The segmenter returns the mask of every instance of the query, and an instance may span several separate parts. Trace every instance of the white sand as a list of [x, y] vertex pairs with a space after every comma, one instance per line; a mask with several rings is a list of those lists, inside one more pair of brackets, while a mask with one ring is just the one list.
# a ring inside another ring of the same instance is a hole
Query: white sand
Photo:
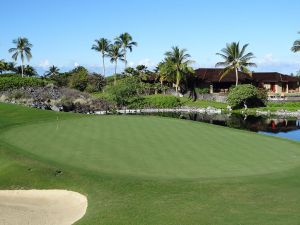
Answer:
[[86, 211], [87, 207], [87, 199], [85, 196], [75, 192], [63, 190], [6, 190], [4, 191], [0, 191], [0, 225], [70, 225], [82, 218]]

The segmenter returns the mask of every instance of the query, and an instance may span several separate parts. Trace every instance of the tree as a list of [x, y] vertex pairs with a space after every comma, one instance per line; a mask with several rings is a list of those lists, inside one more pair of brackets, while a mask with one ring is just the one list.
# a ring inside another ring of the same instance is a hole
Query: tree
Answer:
[[181, 49], [177, 46], [173, 47], [172, 46], [172, 50], [165, 53], [166, 58], [161, 66], [161, 71], [163, 75], [168, 77], [172, 76], [175, 81], [175, 88], [177, 96], [180, 83], [184, 79], [187, 74], [193, 74], [194, 72], [193, 68], [189, 66], [194, 62], [190, 60], [191, 55], [187, 54], [187, 49]]
[[137, 42], [131, 41], [133, 40], [131, 35], [129, 33], [125, 32], [115, 39], [117, 45], [121, 46], [122, 49], [124, 54], [125, 70], [127, 67], [127, 49], [129, 49], [131, 53], [132, 51], [133, 46], [137, 46]]
[[51, 76], [55, 76], [59, 74], [60, 69], [57, 67], [53, 65], [50, 67], [49, 66], [49, 70], [45, 72], [45, 76], [48, 76], [46, 77]]
[[29, 77], [33, 76], [37, 76], [38, 74], [36, 70], [32, 66], [28, 65], [24, 66], [26, 67], [19, 66], [15, 68], [15, 72], [18, 74], [22, 73], [23, 71], [23, 74]]
[[[300, 50], [300, 39], [299, 39], [295, 41], [294, 41], [293, 45], [291, 49], [291, 51], [295, 52], [299, 52]], [[300, 35], [300, 32], [298, 32], [299, 33]]]
[[117, 68], [117, 64], [119, 60], [122, 61], [126, 60], [124, 58], [124, 54], [121, 50], [121, 48], [119, 44], [115, 43], [115, 44], [111, 46], [110, 51], [109, 49], [110, 62], [115, 64], [115, 68], [114, 81], [114, 85], [116, 85]]
[[76, 89], [80, 91], [84, 91], [86, 88], [88, 84], [88, 71], [85, 67], [81, 66], [78, 66], [70, 72], [69, 78], [69, 82], [68, 86], [71, 88], [72, 88]]
[[168, 63], [170, 62], [167, 61], [163, 61], [159, 63], [157, 67], [157, 71], [156, 71], [159, 75], [158, 74], [158, 78], [160, 82], [161, 88], [163, 88], [163, 83], [167, 81], [171, 82], [172, 80], [172, 76], [171, 78], [172, 74], [171, 75], [170, 71]]
[[267, 100], [268, 95], [267, 94], [267, 90], [263, 89], [259, 89], [254, 86], [250, 84], [242, 84], [244, 85], [239, 85], [234, 87], [230, 89], [227, 99], [228, 104], [234, 108], [251, 107], [257, 107], [264, 106]]
[[23, 67], [25, 58], [26, 56], [27, 61], [31, 61], [30, 60], [32, 57], [31, 51], [32, 45], [27, 38], [22, 37], [18, 37], [20, 38], [13, 40], [13, 44], [17, 46], [9, 49], [9, 53], [13, 53], [12, 57], [16, 62], [19, 56], [21, 59], [21, 68], [22, 78], [24, 75], [24, 71]]
[[236, 87], [238, 84], [238, 72], [239, 70], [243, 72], [248, 73], [251, 77], [251, 72], [249, 71], [247, 67], [256, 67], [255, 63], [250, 62], [251, 59], [255, 58], [253, 52], [245, 53], [246, 49], [248, 46], [248, 44], [244, 45], [240, 51], [240, 49], [239, 42], [233, 42], [228, 44], [227, 43], [226, 48], [221, 49], [221, 53], [215, 53], [220, 56], [225, 60], [222, 62], [217, 62], [216, 67], [220, 66], [225, 67], [222, 73], [221, 72], [220, 80], [222, 80], [226, 75], [232, 71], [235, 71], [236, 79]]
[[86, 88], [85, 91], [90, 92], [90, 93], [102, 91], [104, 87], [106, 84], [106, 80], [104, 76], [100, 74], [94, 73], [88, 75], [88, 83]]
[[7, 70], [6, 69], [6, 62], [4, 60], [0, 60], [0, 72], [2, 75], [3, 71]]
[[104, 38], [100, 38], [99, 40], [95, 40], [95, 44], [93, 44], [92, 49], [96, 51], [101, 53], [102, 57], [103, 73], [104, 77], [105, 75], [105, 60], [104, 60], [106, 56], [108, 56], [110, 48], [111, 48], [111, 45], [109, 40]]

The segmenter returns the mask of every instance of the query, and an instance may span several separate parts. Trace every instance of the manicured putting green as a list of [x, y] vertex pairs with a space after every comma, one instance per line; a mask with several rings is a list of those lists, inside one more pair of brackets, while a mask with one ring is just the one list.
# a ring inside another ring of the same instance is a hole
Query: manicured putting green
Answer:
[[73, 167], [98, 173], [169, 178], [192, 178], [240, 176], [271, 173], [295, 167], [300, 164], [300, 152], [299, 145], [290, 141], [279, 139], [242, 131], [202, 123], [166, 118], [142, 116], [90, 116], [81, 118], [55, 122], [30, 125], [13, 128], [3, 134], [4, 140], [18, 149], [37, 156], [44, 160], [54, 162], [61, 165]]

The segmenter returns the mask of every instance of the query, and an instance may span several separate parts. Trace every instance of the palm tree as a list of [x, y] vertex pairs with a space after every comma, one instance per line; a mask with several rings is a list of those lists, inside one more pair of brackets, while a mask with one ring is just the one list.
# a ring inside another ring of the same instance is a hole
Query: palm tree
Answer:
[[[300, 50], [300, 39], [299, 39], [295, 41], [294, 41], [293, 45], [291, 49], [291, 51], [295, 52], [299, 52]], [[300, 35], [300, 32], [298, 32], [299, 33]]]
[[115, 64], [115, 70], [114, 85], [116, 85], [117, 68], [117, 64], [119, 60], [122, 61], [126, 60], [124, 58], [124, 52], [121, 51], [121, 47], [116, 42], [115, 44], [111, 46], [110, 51], [109, 49], [110, 62]]
[[0, 60], [0, 74], [4, 73], [2, 72], [5, 71], [7, 66], [5, 61], [4, 60]]
[[[23, 69], [24, 75], [29, 76], [27, 77], [37, 76], [38, 74], [36, 70], [32, 66], [28, 65], [24, 66]], [[19, 74], [22, 72], [22, 66], [19, 66], [15, 68], [16, 73]]]
[[59, 74], [60, 69], [57, 67], [53, 65], [50, 67], [49, 66], [49, 70], [45, 72], [45, 76], [55, 76]]
[[13, 40], [13, 44], [17, 45], [16, 46], [15, 48], [11, 48], [9, 49], [9, 53], [13, 53], [12, 57], [16, 62], [18, 58], [20, 55], [21, 61], [21, 68], [22, 78], [24, 75], [24, 68], [23, 68], [25, 56], [29, 62], [32, 57], [31, 51], [32, 45], [27, 38], [22, 37], [18, 37], [20, 38]]
[[178, 96], [178, 90], [180, 83], [185, 77], [185, 75], [189, 74], [194, 72], [193, 68], [189, 66], [194, 62], [189, 59], [191, 56], [185, 52], [187, 52], [187, 50], [185, 49], [181, 49], [177, 46], [174, 47], [172, 47], [172, 50], [165, 53], [166, 58], [165, 58], [164, 64], [162, 68], [162, 73], [166, 75], [170, 75], [170, 74], [174, 76], [176, 93]]
[[93, 44], [92, 49], [96, 51], [101, 53], [102, 57], [103, 73], [104, 77], [105, 75], [105, 63], [104, 59], [107, 55], [108, 57], [109, 50], [111, 46], [110, 42], [109, 40], [104, 38], [100, 38], [99, 40], [95, 40], [95, 44]]
[[127, 49], [129, 49], [131, 53], [132, 51], [133, 46], [137, 46], [137, 42], [131, 41], [133, 40], [131, 35], [129, 33], [125, 32], [115, 39], [117, 45], [121, 46], [121, 47], [124, 53], [125, 70], [127, 67]]
[[251, 77], [251, 72], [249, 71], [247, 67], [256, 67], [256, 63], [250, 62], [251, 59], [255, 58], [253, 53], [252, 52], [246, 53], [245, 52], [249, 44], [244, 45], [241, 50], [238, 42], [227, 43], [226, 48], [221, 49], [221, 53], [215, 53], [220, 56], [225, 60], [221, 62], [216, 63], [216, 67], [220, 66], [225, 67], [221, 74], [220, 79], [221, 80], [229, 73], [232, 71], [235, 71], [236, 79], [236, 87], [238, 84], [238, 71], [241, 71], [246, 73], [250, 75]]

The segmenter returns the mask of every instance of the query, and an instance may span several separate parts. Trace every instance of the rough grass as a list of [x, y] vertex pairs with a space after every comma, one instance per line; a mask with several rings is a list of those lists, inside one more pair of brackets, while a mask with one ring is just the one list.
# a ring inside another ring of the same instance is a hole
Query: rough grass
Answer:
[[42, 111], [10, 105], [0, 104], [0, 189], [33, 188], [61, 188], [78, 191], [88, 196], [89, 204], [87, 215], [77, 224], [206, 224], [227, 224], [260, 225], [299, 224], [300, 216], [300, 167], [300, 143], [263, 136], [247, 132], [189, 121], [152, 117], [123, 116], [100, 117]]

